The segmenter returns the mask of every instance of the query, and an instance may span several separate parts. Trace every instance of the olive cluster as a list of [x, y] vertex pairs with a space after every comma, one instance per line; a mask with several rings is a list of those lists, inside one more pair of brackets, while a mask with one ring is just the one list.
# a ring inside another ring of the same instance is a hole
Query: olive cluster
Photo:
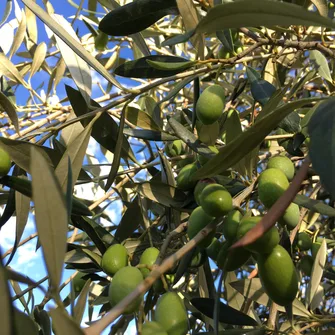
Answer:
[[[150, 273], [152, 267], [155, 263], [159, 254], [159, 250], [154, 247], [147, 248], [142, 254], [140, 258], [139, 263], [136, 267], [129, 265], [129, 256], [126, 247], [120, 244], [112, 244], [105, 252], [102, 257], [101, 266], [102, 270], [112, 278], [109, 288], [108, 294], [111, 307], [115, 306], [134, 290]], [[143, 335], [158, 334], [164, 335], [171, 334], [183, 335], [187, 333], [188, 325], [188, 319], [186, 310], [183, 301], [176, 292], [165, 292], [164, 286], [162, 280], [157, 280], [153, 287], [155, 292], [159, 294], [163, 293], [158, 300], [155, 311], [154, 321], [144, 323], [142, 331]], [[140, 296], [127, 306], [123, 314], [130, 314], [138, 311], [144, 296]], [[78, 273], [73, 282], [75, 292], [80, 292], [85, 284], [85, 280], [83, 279], [84, 273]]]

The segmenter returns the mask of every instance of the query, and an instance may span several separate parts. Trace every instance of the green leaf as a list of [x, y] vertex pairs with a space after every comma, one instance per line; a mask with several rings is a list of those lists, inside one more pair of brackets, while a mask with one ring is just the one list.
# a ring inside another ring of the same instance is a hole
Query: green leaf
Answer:
[[[132, 233], [136, 230], [139, 225], [143, 225], [143, 218], [142, 214], [141, 209], [138, 202], [138, 196], [136, 196], [128, 206], [127, 210], [124, 213], [115, 233], [115, 239], [120, 243], [132, 235]], [[136, 218], [135, 220], [133, 219]]]
[[278, 125], [278, 127], [283, 129], [288, 133], [297, 133], [297, 132], [301, 131], [301, 119], [298, 113], [296, 112], [292, 112], [281, 121]]
[[188, 84], [196, 78], [199, 78], [195, 76], [190, 76], [178, 82], [175, 82], [172, 89], [168, 92], [168, 94], [163, 97], [158, 103], [159, 105], [163, 103], [164, 102], [171, 100], [177, 96], [177, 95], [180, 91], [182, 89]]
[[293, 202], [300, 206], [310, 209], [311, 211], [319, 213], [330, 217], [334, 217], [335, 215], [335, 209], [326, 204], [322, 201], [313, 199], [311, 199], [305, 195], [297, 194]]
[[234, 52], [234, 42], [231, 29], [225, 29], [221, 31], [217, 31], [216, 34], [218, 38], [222, 44], [225, 49], [226, 50], [230, 52]]
[[35, 208], [35, 212], [36, 224], [40, 242], [43, 248], [44, 259], [46, 264], [50, 280], [51, 287], [56, 291], [60, 282], [63, 268], [63, 264], [66, 251], [67, 230], [68, 216], [64, 196], [54, 173], [43, 155], [33, 147], [31, 153], [31, 159], [32, 191]]
[[325, 79], [333, 85], [333, 81], [329, 67], [329, 65], [327, 59], [320, 51], [316, 50], [311, 50], [310, 52], [310, 56], [311, 62], [321, 77]]
[[264, 106], [268, 101], [276, 90], [276, 89], [272, 84], [267, 81], [263, 79], [259, 79], [251, 82], [251, 93], [255, 101], [259, 102], [261, 106]]
[[6, 335], [12, 335], [13, 333], [14, 324], [13, 315], [13, 311], [9, 289], [9, 288], [7, 280], [7, 274], [4, 267], [3, 266], [1, 260], [0, 263], [0, 293], [1, 291], [0, 300], [1, 311], [0, 315], [1, 329], [1, 334]]
[[4, 93], [0, 91], [0, 110], [4, 110], [8, 115], [9, 118], [14, 126], [15, 129], [18, 134], [20, 135], [19, 124], [18, 115], [17, 117], [16, 108], [12, 102]]
[[15, 202], [15, 190], [11, 189], [10, 189], [5, 205], [6, 205], [4, 210], [0, 218], [0, 228], [4, 226], [13, 215], [15, 212], [15, 207], [16, 209]]
[[[61, 38], [55, 35], [57, 45], [60, 52], [64, 60], [73, 80], [83, 96], [87, 104], [89, 104], [92, 91], [92, 82], [91, 71], [86, 61], [85, 61], [78, 55], [74, 52], [72, 48], [67, 45]], [[65, 29], [73, 39], [80, 43], [79, 39], [71, 25], [63, 16], [56, 14], [52, 14], [55, 21]]]
[[66, 313], [67, 312], [59, 307], [58, 308], [50, 310], [50, 314], [52, 319], [52, 324], [55, 330], [55, 333], [60, 334], [82, 335], [84, 335], [84, 332], [76, 322]]
[[14, 244], [13, 249], [6, 263], [7, 266], [11, 261], [15, 254], [23, 233], [26, 226], [30, 210], [30, 198], [26, 196], [19, 192], [15, 192], [15, 202], [14, 202], [16, 210], [16, 227], [15, 240]]
[[154, 141], [173, 141], [177, 139], [179, 138], [175, 136], [174, 136], [162, 131], [162, 132], [150, 130], [137, 129], [133, 129], [129, 128], [130, 129], [124, 129], [124, 134], [137, 138]]
[[175, 0], [138, 0], [123, 6], [121, 6], [113, 10], [102, 19], [99, 25], [99, 29], [108, 35], [117, 36], [124, 36], [137, 33], [149, 27], [163, 17], [169, 14], [174, 14], [178, 13], [176, 6]]
[[193, 29], [186, 32], [187, 33], [177, 35], [162, 42], [162, 47], [172, 46], [180, 43], [184, 43], [188, 41], [194, 34], [195, 33], [195, 29]]
[[157, 55], [152, 55], [135, 60], [126, 62], [115, 69], [114, 73], [120, 76], [126, 77], [137, 78], [159, 78], [168, 77], [176, 74], [180, 72], [179, 68], [175, 70], [174, 69], [168, 70], [156, 69], [149, 65], [147, 61], [152, 61], [162, 63], [170, 63], [174, 64], [178, 63], [182, 66], [189, 63], [189, 60], [187, 59], [175, 56]]
[[79, 326], [81, 324], [82, 320], [85, 310], [86, 305], [87, 297], [89, 290], [91, 282], [91, 279], [88, 279], [85, 283], [85, 284], [80, 293], [73, 311], [74, 313], [73, 318], [74, 316], [74, 320], [78, 323]]
[[149, 181], [151, 182], [146, 182], [138, 184], [135, 184], [135, 191], [145, 197], [162, 205], [169, 207], [174, 207], [178, 208], [182, 207], [186, 200], [186, 196], [184, 192], [176, 188], [158, 181]]
[[317, 253], [313, 264], [310, 281], [307, 289], [306, 304], [308, 306], [312, 303], [315, 296], [317, 292], [323, 273], [327, 257], [327, 246], [326, 241], [324, 238], [319, 249]]
[[207, 15], [199, 24], [196, 30], [198, 32], [212, 33], [227, 28], [254, 27], [262, 26], [271, 27], [277, 25], [282, 26], [297, 25], [310, 26], [314, 25], [335, 28], [335, 22], [318, 14], [307, 10], [302, 7], [293, 4], [276, 1], [266, 0], [242, 0], [227, 3], [216, 6], [209, 11]]
[[[237, 325], [258, 326], [257, 322], [249, 316], [221, 302], [220, 301], [219, 308], [219, 318], [218, 316], [219, 322], [229, 324]], [[214, 310], [214, 303], [215, 305], [214, 299], [204, 298], [194, 298], [189, 301], [199, 310], [199, 311], [208, 317], [213, 318]]]
[[264, 139], [277, 125], [284, 117], [296, 109], [301, 107], [309, 103], [319, 100], [318, 98], [309, 98], [287, 103], [268, 113], [262, 118], [240, 135], [233, 141], [224, 147], [220, 149], [218, 153], [193, 175], [193, 178], [200, 179], [217, 175], [226, 170], [238, 162], [247, 154], [261, 143]]
[[310, 138], [309, 154], [311, 158], [313, 168], [319, 175], [322, 183], [327, 190], [331, 194], [334, 199], [335, 197], [335, 181], [333, 172], [335, 167], [335, 143], [334, 139], [335, 131], [335, 98], [332, 97], [327, 99], [324, 103], [320, 104], [314, 112], [308, 124], [308, 131]]
[[[110, 151], [114, 152], [117, 141], [118, 125], [114, 119], [106, 113], [102, 113], [100, 117], [95, 122], [92, 129], [91, 135], [97, 142]], [[71, 87], [66, 85], [66, 92], [75, 113], [78, 117], [90, 112], [91, 111], [88, 107], [85, 101], [80, 92], [76, 90]], [[125, 158], [129, 158], [136, 162], [136, 159], [134, 155], [128, 142], [126, 137], [124, 137], [123, 140], [121, 157]], [[85, 128], [93, 118], [92, 117], [80, 121]], [[100, 105], [93, 100], [91, 100], [91, 105], [100, 109]]]
[[172, 63], [167, 62], [153, 61], [149, 59], [147, 59], [147, 63], [153, 68], [158, 70], [167, 71], [177, 71], [181, 72], [197, 64], [197, 62], [195, 61], [177, 62], [170, 62]]
[[0, 21], [0, 26], [7, 20], [12, 10], [13, 2], [11, 0], [7, 0], [6, 2], [6, 6], [4, 11], [3, 14], [3, 15]]
[[160, 128], [155, 122], [150, 115], [143, 111], [137, 108], [131, 106], [127, 106], [125, 109], [125, 116], [128, 121], [134, 125], [144, 129], [153, 130], [157, 130], [159, 132]]
[[110, 245], [112, 243], [113, 239], [112, 235], [108, 231], [93, 220], [86, 217], [77, 216], [73, 216], [71, 219], [73, 225], [82, 230], [88, 235], [102, 255], [107, 249], [106, 245]]
[[120, 165], [121, 153], [123, 142], [124, 135], [123, 134], [124, 127], [125, 123], [125, 119], [126, 115], [125, 110], [127, 108], [127, 104], [123, 109], [121, 113], [121, 117], [118, 131], [114, 155], [113, 158], [112, 166], [109, 173], [106, 183], [105, 188], [104, 188], [106, 192], [112, 185], [117, 175], [118, 170]]

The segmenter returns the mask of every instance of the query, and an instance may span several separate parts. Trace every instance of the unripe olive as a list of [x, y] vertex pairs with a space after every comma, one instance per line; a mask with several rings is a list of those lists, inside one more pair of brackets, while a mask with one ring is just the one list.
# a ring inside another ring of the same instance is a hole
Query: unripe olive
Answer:
[[[149, 266], [149, 267], [154, 265], [156, 261], [160, 251], [157, 248], [153, 247], [149, 247], [151, 248], [147, 248], [142, 254], [140, 258], [140, 264]], [[140, 270], [141, 271], [144, 278], [146, 278], [149, 274], [151, 272], [150, 269], [143, 267], [141, 267]]]
[[[201, 206], [200, 206], [195, 209], [194, 209], [189, 218], [188, 222], [187, 233], [190, 239], [194, 238], [197, 234], [209, 224], [214, 218], [205, 213]], [[205, 248], [209, 246], [216, 231], [212, 231], [209, 235], [204, 238], [198, 245], [200, 247]]]
[[80, 293], [84, 286], [87, 280], [81, 278], [87, 275], [87, 273], [79, 272], [74, 276], [73, 280], [72, 278], [73, 286], [75, 293]]
[[183, 151], [183, 142], [180, 140], [174, 140], [173, 142], [169, 142], [165, 147], [165, 152], [168, 157], [172, 157], [181, 155]]
[[212, 240], [211, 244], [206, 248], [206, 252], [208, 256], [209, 257], [213, 260], [216, 261], [220, 250], [222, 246], [222, 244], [215, 236]]
[[182, 300], [177, 293], [171, 292], [167, 292], [160, 297], [156, 305], [155, 316], [155, 321], [157, 321], [169, 335], [186, 335], [188, 328], [188, 318], [186, 309]]
[[102, 258], [101, 266], [104, 272], [109, 275], [112, 276], [119, 270], [124, 267], [127, 266], [128, 262], [128, 255], [127, 250], [123, 245], [119, 244], [115, 244], [111, 246], [110, 246], [103, 255]]
[[196, 185], [196, 181], [192, 179], [193, 174], [197, 171], [197, 167], [196, 164], [188, 164], [181, 169], [176, 179], [177, 187], [185, 191], [192, 189]]
[[265, 170], [260, 174], [258, 182], [258, 194], [259, 198], [266, 207], [269, 208], [273, 205], [289, 186], [288, 180], [284, 173], [278, 169], [270, 168]]
[[215, 180], [210, 178], [206, 178], [206, 179], [199, 180], [196, 185], [194, 191], [194, 197], [197, 204], [200, 205], [200, 196], [203, 190], [206, 186], [210, 184], [215, 183]]
[[[113, 307], [116, 305], [128, 295], [142, 282], [143, 278], [141, 271], [137, 267], [127, 266], [122, 268], [115, 274], [109, 287], [109, 298], [111, 306]], [[129, 314], [134, 312], [138, 310], [142, 300], [142, 295], [133, 301], [130, 305], [128, 305], [124, 312], [125, 314]]]
[[300, 210], [298, 205], [294, 203], [291, 203], [286, 210], [284, 214], [278, 221], [281, 226], [286, 226], [288, 230], [292, 230], [296, 227], [299, 222], [300, 216]]
[[299, 249], [301, 251], [307, 251], [311, 249], [313, 244], [311, 239], [307, 233], [305, 232], [301, 232], [297, 235], [296, 240], [296, 245]]
[[[266, 232], [254, 242], [244, 247], [249, 251], [259, 253], [270, 253], [274, 247], [278, 245], [280, 238], [278, 231], [276, 227], [272, 227], [269, 231]], [[256, 217], [250, 217], [242, 219], [237, 231], [237, 238], [240, 239], [262, 219], [261, 215]]]
[[208, 184], [203, 190], [200, 195], [200, 203], [204, 211], [209, 215], [214, 217], [218, 217], [222, 216], [226, 214], [233, 209], [233, 205], [232, 198], [229, 192], [222, 185], [216, 184]]
[[292, 303], [295, 298], [298, 291], [298, 278], [292, 259], [288, 253], [281, 245], [277, 245], [272, 251], [271, 253], [265, 254], [259, 254], [257, 258], [258, 268], [258, 273], [265, 291], [272, 300], [275, 303], [282, 306], [287, 306]]
[[225, 106], [225, 91], [220, 85], [216, 84], [206, 88], [200, 96], [197, 102], [196, 107], [196, 113], [198, 118], [202, 123], [206, 125], [211, 124], [218, 120], [222, 114]]
[[292, 162], [288, 157], [284, 156], [277, 156], [269, 159], [267, 166], [267, 168], [275, 168], [281, 170], [286, 176], [289, 181], [291, 181], [292, 180], [294, 176], [295, 170], [294, 164]]
[[237, 210], [231, 210], [227, 215], [223, 223], [222, 230], [223, 228], [223, 233], [226, 239], [226, 240], [231, 241], [235, 240], [236, 238], [238, 227], [242, 218], [242, 214]]
[[299, 267], [304, 274], [308, 276], [311, 276], [311, 274], [313, 266], [314, 261], [313, 257], [309, 255], [306, 255], [302, 257], [299, 264]]
[[0, 148], [0, 177], [7, 175], [11, 167], [11, 160], [9, 154], [4, 149]]
[[233, 271], [238, 269], [242, 266], [249, 260], [250, 256], [250, 251], [249, 251], [243, 247], [237, 248], [236, 248], [229, 250], [229, 248], [232, 244], [230, 242], [226, 241], [222, 246], [219, 253], [217, 257], [217, 264], [220, 269], [224, 269], [227, 271]]
[[218, 56], [218, 58], [221, 59], [227, 59], [233, 56], [229, 50], [225, 50], [227, 49], [223, 46], [219, 49]]

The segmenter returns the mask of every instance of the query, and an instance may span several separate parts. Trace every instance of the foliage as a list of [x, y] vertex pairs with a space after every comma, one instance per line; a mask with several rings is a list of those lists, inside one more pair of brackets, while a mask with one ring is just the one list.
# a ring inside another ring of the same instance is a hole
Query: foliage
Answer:
[[[334, 284], [334, 205], [335, 181], [333, 177], [335, 125], [334, 72], [335, 5], [331, 0], [118, 0], [68, 1], [77, 11], [72, 18], [55, 12], [52, 0], [45, 0], [42, 7], [33, 0], [7, 1], [0, 25], [0, 107], [2, 123], [0, 142], [1, 196], [2, 213], [0, 227], [17, 223], [14, 247], [2, 251], [0, 270], [2, 334], [48, 334], [100, 334], [107, 328], [110, 334], [122, 334], [133, 323], [139, 334], [158, 332], [178, 335], [189, 334], [332, 334], [335, 325]], [[47, 276], [36, 282], [10, 265], [21, 246], [36, 239], [36, 249], [42, 248]], [[35, 218], [36, 233], [22, 240], [28, 217]], [[62, 283], [63, 269], [74, 270], [73, 274]], [[42, 301], [35, 300], [36, 290], [42, 290], [44, 297]], [[47, 40], [42, 40], [40, 29], [47, 26]], [[61, 291], [67, 286], [71, 288], [68, 297]], [[167, 306], [173, 320], [167, 319]], [[86, 194], [79, 193], [84, 184]], [[200, 220], [200, 211], [207, 220]]]

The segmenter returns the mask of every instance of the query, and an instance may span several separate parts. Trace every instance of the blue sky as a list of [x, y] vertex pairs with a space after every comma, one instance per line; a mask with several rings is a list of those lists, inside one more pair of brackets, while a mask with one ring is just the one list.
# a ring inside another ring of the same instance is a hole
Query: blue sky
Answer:
[[[36, 252], [37, 237], [19, 248], [10, 264], [12, 268], [36, 281], [40, 280], [47, 274], [43, 262], [41, 248]], [[0, 243], [2, 252], [4, 252], [12, 247], [15, 239], [15, 224], [16, 220], [13, 216], [0, 231]], [[76, 8], [70, 5], [68, 1], [61, 0], [51, 1], [56, 13], [62, 15], [70, 22], [69, 16], [76, 14]], [[102, 155], [99, 147], [96, 142], [92, 139], [89, 144], [87, 153], [92, 157], [91, 163], [104, 163], [108, 162]], [[82, 185], [76, 188], [77, 196], [87, 198], [96, 199], [103, 195], [103, 190], [99, 189], [94, 196], [91, 190], [91, 185]], [[106, 213], [111, 219], [115, 223], [119, 222], [122, 207], [120, 202], [116, 202], [106, 209]], [[92, 70], [93, 87], [92, 88], [92, 97], [101, 96], [101, 92], [95, 82], [99, 82], [106, 88], [106, 81], [98, 75]], [[44, 72], [40, 72], [31, 80], [34, 88], [44, 80], [44, 90], [47, 86], [49, 76]], [[27, 237], [36, 232], [33, 216], [30, 214], [22, 239]], [[38, 30], [38, 43], [49, 41], [44, 25], [37, 18]], [[64, 83], [77, 88], [71, 79], [64, 79], [59, 85], [56, 92], [61, 100], [65, 95]], [[26, 90], [22, 89], [16, 90], [17, 105], [24, 105], [28, 95]], [[17, 11], [24, 7], [21, 1], [14, 1], [12, 13], [6, 22], [7, 23], [15, 18], [14, 8]], [[78, 21], [73, 27], [79, 29], [79, 35], [81, 36], [89, 32], [87, 28], [82, 22]], [[0, 43], [6, 43], [3, 38], [6, 36], [11, 41], [10, 35], [11, 31], [8, 26], [4, 28], [5, 24], [0, 27], [0, 32], [7, 32], [2, 37]], [[35, 304], [40, 303], [44, 296], [39, 289], [34, 289]], [[67, 279], [74, 271], [65, 270], [63, 274], [63, 281]], [[101, 167], [101, 175], [108, 174], [110, 168], [106, 167]], [[4, 12], [6, 3], [4, 0], [0, 2], [0, 13]], [[23, 61], [25, 59], [15, 56], [11, 59], [15, 63]], [[69, 292], [69, 285], [62, 292], [63, 297], [67, 296]], [[134, 324], [131, 324], [128, 331], [129, 334], [134, 334]], [[139, 160], [143, 160], [143, 153], [138, 155]], [[16, 305], [21, 309], [22, 305], [16, 301]], [[43, 7], [43, 1], [36, 2]], [[19, 51], [25, 50], [22, 45]], [[22, 290], [27, 286], [21, 285]], [[129, 57], [131, 52], [126, 51]], [[43, 95], [43, 90], [38, 92]], [[101, 308], [98, 305], [97, 312]], [[88, 162], [86, 158], [84, 163]], [[85, 1], [84, 9], [87, 2]], [[80, 1], [73, 1], [78, 3]]]

